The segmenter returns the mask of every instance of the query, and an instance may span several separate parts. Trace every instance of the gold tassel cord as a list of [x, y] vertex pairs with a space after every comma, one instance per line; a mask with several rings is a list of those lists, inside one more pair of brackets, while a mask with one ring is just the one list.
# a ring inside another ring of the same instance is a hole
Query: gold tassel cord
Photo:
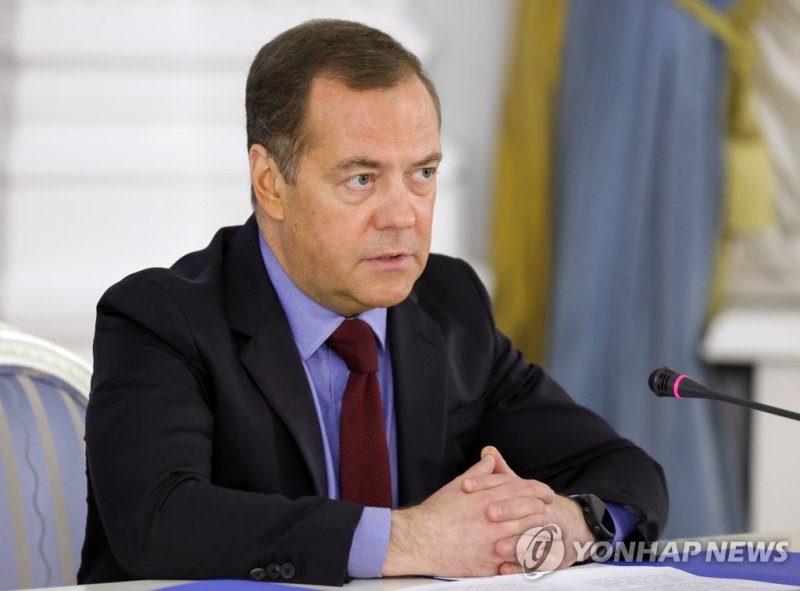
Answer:
[[726, 94], [725, 122], [726, 134], [724, 195], [722, 220], [714, 279], [711, 290], [710, 311], [713, 315], [722, 308], [727, 287], [727, 274], [734, 240], [738, 235], [763, 231], [774, 223], [773, 172], [769, 151], [753, 114], [752, 99], [752, 79], [758, 53], [751, 29], [769, 0], [739, 0], [725, 14], [701, 0], [673, 0], [677, 5], [685, 10], [717, 36], [726, 45], [728, 62], [728, 86]]
[[547, 325], [551, 280], [552, 236], [551, 177], [556, 100], [560, 70], [560, 55], [566, 8], [564, 0], [523, 0], [518, 3], [516, 45], [507, 77], [503, 119], [497, 154], [494, 224], [494, 264], [496, 283], [494, 308], [498, 325], [525, 354], [528, 359], [542, 363]]

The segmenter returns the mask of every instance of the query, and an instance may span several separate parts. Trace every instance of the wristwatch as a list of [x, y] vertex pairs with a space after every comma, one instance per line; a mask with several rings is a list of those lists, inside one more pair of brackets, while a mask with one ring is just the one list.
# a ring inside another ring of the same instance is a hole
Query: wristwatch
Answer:
[[576, 494], [569, 497], [577, 502], [581, 508], [585, 520], [589, 529], [594, 535], [598, 542], [613, 542], [616, 532], [616, 528], [613, 520], [605, 504], [600, 498], [593, 494]]

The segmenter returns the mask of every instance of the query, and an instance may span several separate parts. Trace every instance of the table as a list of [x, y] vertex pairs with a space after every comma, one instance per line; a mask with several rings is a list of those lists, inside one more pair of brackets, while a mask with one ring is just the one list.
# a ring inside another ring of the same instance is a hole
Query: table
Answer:
[[[393, 591], [433, 583], [432, 579], [425, 577], [401, 577], [397, 578], [355, 580], [342, 587], [298, 584], [285, 584], [287, 591], [298, 586], [320, 590], [359, 591]], [[88, 585], [81, 585], [35, 589], [25, 591], [151, 591], [165, 587], [176, 585], [191, 581], [161, 580], [141, 580], [113, 583], [104, 583]]]
[[[355, 580], [342, 587], [307, 585], [299, 585], [320, 590], [363, 591], [392, 591], [411, 588], [431, 583], [432, 579], [425, 577], [401, 577], [397, 578]], [[52, 587], [27, 591], [150, 591], [190, 581], [160, 580], [143, 580], [115, 583], [106, 583], [90, 585], [79, 585], [63, 587]], [[800, 529], [764, 533], [746, 533], [731, 535], [696, 538], [699, 542], [720, 541], [789, 541], [789, 551], [800, 552]], [[287, 590], [298, 585], [286, 584]]]

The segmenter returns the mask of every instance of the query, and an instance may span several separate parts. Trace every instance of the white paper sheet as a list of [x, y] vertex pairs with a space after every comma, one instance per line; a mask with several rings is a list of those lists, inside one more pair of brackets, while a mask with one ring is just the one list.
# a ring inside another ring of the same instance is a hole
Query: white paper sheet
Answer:
[[534, 580], [527, 578], [523, 575], [512, 575], [441, 582], [424, 586], [414, 587], [414, 591], [551, 591], [597, 591], [606, 589], [630, 591], [763, 591], [798, 590], [795, 586], [783, 585], [745, 580], [702, 577], [669, 567], [596, 565], [585, 565], [547, 574]]

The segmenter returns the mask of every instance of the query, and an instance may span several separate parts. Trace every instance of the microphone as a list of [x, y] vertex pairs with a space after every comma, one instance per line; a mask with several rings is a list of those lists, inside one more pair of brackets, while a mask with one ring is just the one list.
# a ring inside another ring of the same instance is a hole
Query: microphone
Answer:
[[690, 398], [697, 398], [718, 400], [800, 421], [800, 413], [793, 412], [788, 410], [756, 402], [725, 395], [715, 391], [689, 378], [684, 374], [680, 374], [666, 367], [662, 367], [653, 371], [648, 379], [648, 384], [651, 391], [659, 397]]

